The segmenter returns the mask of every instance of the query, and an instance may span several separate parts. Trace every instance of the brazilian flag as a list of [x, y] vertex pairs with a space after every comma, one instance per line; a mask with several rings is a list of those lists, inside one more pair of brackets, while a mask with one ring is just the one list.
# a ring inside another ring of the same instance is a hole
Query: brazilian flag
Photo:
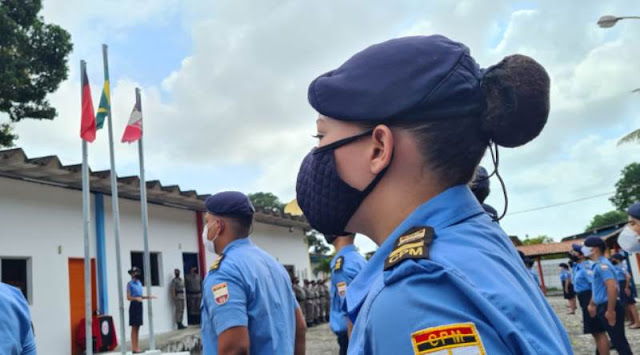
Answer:
[[110, 88], [108, 74], [109, 73], [105, 72], [105, 77], [103, 89], [99, 105], [96, 116], [96, 125], [97, 129], [103, 128], [104, 123], [110, 109]]

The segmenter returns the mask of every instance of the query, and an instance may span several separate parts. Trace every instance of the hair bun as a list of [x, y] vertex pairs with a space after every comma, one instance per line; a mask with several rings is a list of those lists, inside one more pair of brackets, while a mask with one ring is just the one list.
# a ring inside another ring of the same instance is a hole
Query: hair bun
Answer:
[[549, 112], [549, 101], [550, 79], [544, 67], [531, 58], [523, 55], [513, 55], [504, 58], [501, 62], [489, 68], [486, 72], [482, 82], [482, 87], [487, 104], [482, 123], [482, 128], [486, 131], [493, 142], [505, 147], [517, 147], [527, 143], [539, 135], [546, 123]]

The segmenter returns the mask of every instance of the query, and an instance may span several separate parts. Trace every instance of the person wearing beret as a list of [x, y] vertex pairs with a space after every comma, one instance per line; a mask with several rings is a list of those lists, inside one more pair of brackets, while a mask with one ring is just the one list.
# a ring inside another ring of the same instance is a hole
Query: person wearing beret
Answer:
[[630, 347], [625, 335], [624, 318], [624, 309], [618, 298], [618, 292], [615, 274], [614, 267], [604, 255], [606, 248], [605, 242], [599, 237], [593, 236], [586, 238], [581, 249], [583, 255], [589, 258], [593, 263], [590, 269], [593, 271], [592, 292], [592, 297], [588, 307], [588, 310], [591, 317], [596, 317], [603, 326], [608, 334], [612, 344], [619, 354], [624, 355], [632, 354]]
[[567, 308], [569, 309], [569, 314], [575, 314], [576, 307], [576, 296], [573, 285], [572, 280], [572, 275], [569, 269], [569, 265], [566, 263], [559, 264], [560, 274], [560, 278], [563, 289], [563, 296], [568, 302]]
[[283, 265], [254, 244], [248, 236], [252, 233], [254, 208], [246, 194], [233, 191], [228, 191], [209, 196], [205, 202], [206, 210], [204, 227], [202, 235], [204, 245], [207, 250], [218, 255], [203, 283], [203, 298], [201, 308], [201, 330], [204, 355], [221, 354], [291, 354], [302, 355], [305, 351], [305, 321], [294, 294], [289, 275]]
[[471, 190], [478, 200], [487, 214], [492, 217], [493, 220], [497, 222], [498, 220], [498, 212], [490, 205], [484, 203], [490, 192], [490, 185], [489, 176], [485, 168], [481, 166], [477, 166], [474, 178], [470, 184]]
[[631, 320], [630, 329], [636, 329], [640, 328], [640, 323], [638, 311], [636, 307], [636, 302], [631, 292], [631, 276], [623, 262], [625, 258], [621, 253], [617, 253], [611, 256], [610, 261], [614, 266], [614, 270], [618, 284], [619, 295], [620, 301], [625, 309], [630, 315]]
[[131, 281], [128, 282], [127, 287], [127, 298], [130, 302], [129, 309], [129, 324], [131, 327], [131, 345], [133, 353], [140, 353], [142, 352], [139, 347], [139, 329], [143, 324], [143, 300], [148, 299], [155, 299], [156, 297], [152, 295], [144, 296], [143, 293], [143, 286], [140, 280], [141, 271], [138, 267], [134, 266], [128, 272], [131, 277]]
[[496, 65], [482, 70], [464, 45], [439, 35], [397, 38], [371, 46], [354, 55], [339, 67], [313, 80], [308, 89], [308, 101], [319, 114], [316, 121], [318, 144], [302, 161], [296, 184], [297, 200], [310, 225], [323, 234], [360, 233], [368, 237], [380, 247], [347, 288], [346, 307], [349, 318], [354, 323], [347, 354], [419, 354], [440, 352], [494, 354], [570, 354], [572, 350], [566, 331], [529, 274], [509, 238], [484, 210], [468, 186], [488, 147], [517, 147], [532, 141], [542, 130], [548, 117], [550, 79], [543, 67], [531, 58], [520, 55], [509, 56]]
[[366, 263], [365, 259], [357, 250], [354, 244], [355, 234], [345, 234], [343, 235], [324, 235], [326, 242], [334, 246], [335, 250], [335, 254], [330, 262], [331, 276], [330, 299], [330, 327], [333, 333], [336, 335], [339, 346], [339, 355], [347, 354], [349, 338], [348, 332], [351, 325], [348, 320], [347, 314], [343, 307], [346, 294], [349, 285]]
[[572, 249], [570, 252], [570, 258], [575, 261], [576, 265], [573, 275], [573, 280], [574, 286], [582, 313], [583, 321], [583, 334], [592, 334], [597, 350], [597, 354], [609, 354], [609, 341], [605, 332], [606, 330], [603, 324], [595, 317], [593, 317], [589, 314], [588, 307], [592, 297], [592, 289], [593, 273], [590, 263], [582, 252], [582, 245], [578, 244], [572, 244]]

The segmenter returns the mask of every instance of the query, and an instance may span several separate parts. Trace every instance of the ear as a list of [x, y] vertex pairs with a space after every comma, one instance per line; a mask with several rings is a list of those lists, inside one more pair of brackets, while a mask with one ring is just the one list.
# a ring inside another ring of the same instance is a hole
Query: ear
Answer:
[[389, 127], [385, 125], [377, 125], [372, 132], [372, 146], [370, 160], [370, 170], [372, 174], [376, 175], [389, 166], [392, 158], [394, 146], [394, 140], [393, 133]]

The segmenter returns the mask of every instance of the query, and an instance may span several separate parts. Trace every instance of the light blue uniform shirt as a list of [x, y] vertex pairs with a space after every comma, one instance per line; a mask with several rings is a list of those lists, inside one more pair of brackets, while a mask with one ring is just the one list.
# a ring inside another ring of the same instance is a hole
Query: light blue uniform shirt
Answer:
[[534, 280], [538, 286], [540, 285], [540, 281], [539, 277], [537, 273], [534, 269], [533, 267], [528, 270]]
[[331, 281], [330, 298], [331, 302], [330, 315], [330, 328], [335, 333], [347, 332], [347, 314], [343, 307], [347, 287], [365, 265], [367, 261], [357, 251], [354, 245], [348, 245], [339, 251], [330, 262], [331, 271]]
[[135, 279], [137, 280], [131, 280], [127, 285], [127, 289], [131, 296], [132, 297], [142, 297], [143, 293], [143, 286], [141, 282], [142, 281]]
[[571, 274], [570, 272], [566, 270], [562, 270], [560, 273], [560, 276], [561, 282], [564, 288], [565, 282], [565, 281], [571, 278]]
[[[449, 189], [420, 206], [390, 234], [349, 287], [346, 300], [349, 316], [355, 323], [348, 350], [350, 354], [412, 354], [427, 349], [431, 351], [448, 349], [478, 354], [481, 349], [487, 354], [573, 354], [567, 333], [540, 291], [533, 281], [510, 240], [500, 227], [484, 211], [467, 186], [461, 185]], [[409, 230], [419, 226], [430, 226], [434, 231], [433, 241], [428, 248], [429, 258], [408, 258], [383, 271], [385, 261], [404, 239], [400, 239]]]
[[21, 291], [14, 287], [0, 282], [0, 354], [13, 354], [32, 355], [36, 354], [36, 346], [30, 318], [30, 314], [28, 305]]
[[249, 238], [242, 238], [228, 244], [206, 277], [203, 284], [201, 311], [201, 327], [203, 347], [203, 355], [218, 354], [218, 336], [228, 329], [234, 327], [248, 327], [251, 354], [294, 354], [296, 319], [295, 313], [298, 305], [293, 292], [290, 279], [284, 267], [268, 254], [253, 244]]
[[616, 275], [616, 279], [618, 282], [625, 281], [626, 281], [626, 276], [628, 272], [624, 266], [624, 265], [620, 263], [616, 265], [614, 265], [614, 271]]
[[[599, 305], [607, 302], [608, 300], [607, 288], [604, 281], [611, 280], [616, 280], [615, 274], [614, 267], [605, 257], [600, 257], [600, 259], [594, 262], [592, 266], [593, 276], [592, 290], [593, 294], [592, 297], [595, 303]], [[616, 289], [617, 287], [617, 281], [616, 283]]]
[[574, 271], [573, 278], [574, 288], [575, 292], [579, 293], [591, 290], [592, 288], [593, 272], [591, 269], [591, 265], [586, 261], [576, 264]]

